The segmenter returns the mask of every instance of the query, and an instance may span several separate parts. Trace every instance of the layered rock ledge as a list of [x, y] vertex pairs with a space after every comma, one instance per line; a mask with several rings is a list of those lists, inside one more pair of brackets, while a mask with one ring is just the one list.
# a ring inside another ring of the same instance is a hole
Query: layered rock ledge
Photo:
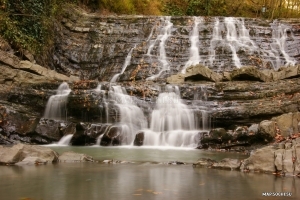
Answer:
[[56, 152], [47, 147], [40, 146], [34, 145], [17, 144], [12, 146], [0, 146], [0, 165], [31, 165], [50, 164], [60, 162], [94, 162], [93, 158], [87, 155], [73, 152], [65, 152], [60, 155]]
[[249, 158], [243, 160], [235, 159], [229, 159], [227, 158], [220, 161], [210, 160], [212, 159], [202, 158], [192, 165], [195, 167], [204, 167], [225, 169], [234, 170], [240, 170], [246, 172], [257, 172], [272, 173], [276, 175], [299, 176], [300, 178], [300, 138], [281, 143], [278, 143], [260, 148], [255, 150], [251, 153]]

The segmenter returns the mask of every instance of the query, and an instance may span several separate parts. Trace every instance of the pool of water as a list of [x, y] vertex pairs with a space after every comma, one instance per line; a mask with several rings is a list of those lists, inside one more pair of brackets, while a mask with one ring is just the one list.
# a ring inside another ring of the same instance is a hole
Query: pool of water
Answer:
[[85, 147], [61, 146], [51, 145], [53, 146], [48, 146], [60, 154], [67, 151], [72, 151], [77, 152], [84, 153], [91, 156], [97, 160], [108, 160], [113, 159], [122, 161], [141, 162], [160, 162], [164, 163], [172, 161], [179, 161], [187, 163], [192, 163], [196, 162], [199, 158], [208, 158], [218, 160], [225, 158], [234, 158], [243, 159], [249, 156], [241, 153], [223, 152], [207, 151], [188, 148], [181, 148], [159, 147], [136, 147], [132, 146], [112, 147], [103, 147], [99, 146]]
[[[175, 199], [173, 200], [200, 199], [210, 200], [219, 199], [296, 199], [300, 199], [300, 179], [295, 177], [276, 177], [270, 174], [254, 173], [245, 173], [238, 171], [219, 170], [204, 168], [193, 168], [191, 163], [202, 157], [208, 157], [214, 159], [221, 159], [225, 157], [246, 157], [240, 154], [217, 152], [212, 152], [188, 149], [157, 149], [122, 147], [50, 147], [59, 152], [70, 151], [85, 153], [92, 156], [97, 160], [112, 159], [125, 160], [135, 162], [124, 164], [105, 164], [101, 162], [93, 163], [65, 163], [51, 164], [39, 166], [1, 166], [0, 175], [1, 179], [0, 184], [0, 199], [7, 200], [83, 200], [103, 199], [105, 200], [116, 199], [128, 200], [143, 199], [149, 200], [156, 199]], [[262, 195], [266, 192], [285, 192], [292, 197], [266, 197]], [[185, 165], [169, 165], [164, 163], [173, 160], [177, 160], [189, 163]]]

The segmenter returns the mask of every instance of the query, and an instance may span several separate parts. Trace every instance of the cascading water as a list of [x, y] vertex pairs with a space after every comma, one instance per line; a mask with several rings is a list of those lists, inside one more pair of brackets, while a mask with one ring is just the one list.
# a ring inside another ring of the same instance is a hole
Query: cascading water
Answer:
[[238, 68], [242, 67], [241, 66], [241, 63], [239, 57], [237, 56], [236, 49], [238, 47], [237, 32], [235, 24], [236, 20], [234, 18], [230, 17], [226, 18], [225, 19], [225, 24], [227, 29], [226, 40], [229, 43], [227, 43], [230, 48], [232, 52], [232, 59], [234, 63], [234, 65]]
[[60, 119], [58, 120], [65, 119], [67, 116], [67, 107], [66, 109], [67, 100], [68, 96], [71, 91], [68, 84], [65, 82], [64, 82], [58, 87], [56, 95], [52, 95], [49, 99], [47, 103], [44, 115], [44, 118], [49, 119]]
[[64, 136], [59, 140], [60, 141], [56, 144], [59, 145], [69, 145], [70, 142], [73, 136], [73, 134], [69, 134]]
[[128, 65], [130, 65], [132, 54], [133, 49], [137, 48], [136, 47], [136, 45], [132, 48], [131, 49], [128, 54], [122, 67], [122, 69], [120, 73], [114, 75], [110, 82], [112, 82], [112, 83], [117, 81], [120, 75], [124, 73]]
[[178, 87], [167, 86], [166, 91], [159, 94], [156, 102], [156, 106], [152, 113], [151, 118], [150, 130], [143, 130], [144, 134], [144, 139], [143, 144], [147, 146], [160, 146], [183, 147], [196, 147], [199, 145], [200, 137], [200, 132], [197, 128], [195, 124], [196, 120], [193, 112], [188, 106], [184, 104], [180, 98], [180, 95]]
[[173, 23], [171, 23], [171, 18], [172, 17], [168, 16], [163, 19], [164, 21], [164, 26], [162, 27], [160, 35], [159, 34], [155, 41], [151, 41], [150, 45], [147, 51], [147, 55], [151, 57], [152, 56], [151, 53], [157, 41], [159, 41], [159, 54], [158, 59], [160, 63], [159, 71], [158, 74], [156, 74], [148, 78], [148, 80], [153, 80], [159, 77], [165, 71], [166, 71], [170, 70], [170, 66], [169, 62], [167, 58], [165, 47], [166, 42], [170, 36], [172, 31]]
[[215, 18], [214, 28], [213, 29], [212, 38], [210, 42], [209, 53], [210, 54], [209, 56], [209, 60], [211, 67], [213, 64], [216, 56], [216, 52], [215, 48], [216, 48], [218, 44], [222, 42], [222, 38], [221, 33], [219, 26], [220, 22], [218, 18]]
[[201, 60], [199, 53], [199, 47], [198, 49], [199, 43], [199, 31], [198, 26], [203, 22], [203, 18], [199, 17], [194, 17], [194, 24], [191, 36], [190, 37], [191, 46], [190, 49], [190, 57], [189, 59], [183, 68], [181, 72], [184, 73], [185, 73], [187, 68], [190, 66], [199, 64]]
[[[105, 125], [105, 129], [98, 136], [97, 144], [101, 144], [101, 141], [105, 140], [106, 133], [111, 133], [111, 137], [119, 137], [121, 142], [116, 145], [132, 145], [137, 136], [142, 136], [144, 146], [198, 147], [201, 132], [210, 130], [210, 104], [205, 97], [206, 88], [196, 85], [194, 98], [187, 102], [181, 99], [178, 87], [174, 86], [167, 86], [164, 92], [160, 92], [155, 103], [153, 99], [159, 92], [156, 87], [153, 94], [146, 95], [146, 100], [127, 95], [124, 88], [114, 85], [113, 82], [117, 82], [120, 75], [124, 74], [124, 80], [129, 80], [133, 72], [137, 72], [137, 80], [149, 77], [148, 80], [153, 80], [161, 77], [165, 78], [164, 72], [177, 73], [183, 65], [183, 74], [189, 66], [202, 63], [215, 71], [224, 67], [225, 72], [247, 65], [257, 64], [249, 60], [253, 57], [257, 63], [258, 68], [264, 68], [266, 64], [271, 65], [276, 69], [284, 65], [294, 65], [298, 61], [291, 56], [299, 54], [291, 47], [286, 47], [286, 44], [292, 41], [291, 26], [275, 23], [270, 26], [259, 25], [253, 20], [228, 17], [215, 17], [212, 25], [210, 22], [211, 18], [206, 18], [196, 17], [175, 18], [167, 17], [149, 19], [142, 31], [137, 27], [132, 26], [132, 32], [138, 36], [131, 40], [131, 44], [135, 44], [139, 47], [134, 46], [130, 49], [120, 72], [103, 80], [110, 80], [109, 91], [101, 89], [101, 84], [95, 91], [99, 96], [100, 115], [96, 116], [101, 118], [98, 122]], [[56, 109], [52, 108], [44, 114], [46, 118], [65, 118], [65, 109]], [[123, 44], [113, 44], [105, 49], [108, 55], [115, 56], [117, 49], [123, 49], [127, 42]], [[70, 92], [68, 87], [65, 91], [53, 96], [66, 97], [66, 93]], [[128, 89], [135, 94], [139, 94], [138, 89], [130, 86]], [[49, 114], [50, 110], [60, 110], [60, 114]], [[120, 58], [106, 61], [110, 63], [115, 62], [119, 64]], [[141, 68], [129, 67], [133, 59], [134, 64]], [[141, 104], [152, 104], [148, 108]], [[65, 106], [65, 104], [58, 104], [54, 107]], [[60, 98], [59, 103], [67, 101]], [[115, 145], [110, 142], [106, 145]], [[127, 39], [126, 35], [120, 37]], [[145, 27], [149, 24], [153, 27]], [[102, 74], [105, 74], [104, 66]], [[139, 32], [144, 33], [141, 37]], [[114, 28], [110, 28], [112, 33]]]
[[112, 86], [112, 88], [109, 92], [109, 97], [110, 101], [113, 101], [113, 104], [118, 107], [119, 112], [119, 121], [117, 124], [118, 127], [120, 127], [119, 134], [120, 137], [122, 137], [122, 144], [128, 145], [132, 143], [137, 132], [139, 130], [143, 129], [147, 127], [147, 122], [143, 112], [140, 108], [136, 105], [134, 97], [127, 95], [125, 89], [120, 86]]
[[[273, 25], [273, 29], [272, 34], [273, 43], [271, 44], [271, 48], [274, 53], [276, 57], [276, 68], [280, 68], [278, 67], [283, 66], [295, 65], [296, 63], [295, 59], [291, 58], [285, 51], [286, 41], [288, 37], [287, 35], [288, 27], [282, 24], [278, 24], [280, 25]], [[282, 54], [284, 58], [285, 62], [283, 64], [280, 59], [280, 54]]]
[[97, 95], [97, 97], [101, 102], [100, 106], [99, 104], [100, 111], [101, 123], [108, 123], [109, 121], [109, 110], [108, 101], [105, 95], [105, 90], [102, 90], [102, 86], [100, 83], [95, 90], [94, 90]]

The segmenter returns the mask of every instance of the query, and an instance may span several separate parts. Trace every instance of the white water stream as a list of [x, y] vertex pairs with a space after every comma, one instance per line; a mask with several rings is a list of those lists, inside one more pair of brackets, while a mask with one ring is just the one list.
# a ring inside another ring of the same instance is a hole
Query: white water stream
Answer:
[[153, 80], [157, 78], [165, 71], [171, 70], [170, 69], [170, 65], [167, 57], [165, 48], [166, 46], [166, 42], [171, 35], [172, 27], [173, 27], [173, 23], [171, 23], [171, 18], [172, 17], [168, 16], [164, 18], [163, 19], [163, 26], [161, 29], [160, 33], [157, 38], [153, 41], [151, 41], [150, 45], [147, 51], [147, 55], [152, 57], [151, 53], [157, 41], [159, 42], [159, 54], [158, 59], [160, 63], [159, 72], [156, 74], [148, 78], [148, 80]]
[[110, 82], [112, 83], [117, 82], [118, 79], [120, 75], [124, 73], [128, 65], [130, 65], [131, 60], [132, 56], [132, 52], [136, 47], [136, 45], [134, 45], [133, 49], [132, 47], [128, 54], [122, 67], [122, 68], [121, 72], [114, 75]]
[[56, 95], [52, 95], [49, 99], [47, 103], [44, 115], [44, 118], [49, 119], [65, 119], [67, 116], [67, 111], [66, 107], [67, 101], [68, 96], [71, 91], [68, 84], [65, 82], [64, 82], [58, 87]]
[[190, 36], [190, 41], [191, 45], [190, 50], [190, 57], [188, 61], [186, 63], [181, 72], [184, 73], [185, 73], [187, 68], [190, 66], [196, 65], [200, 63], [201, 59], [199, 53], [199, 28], [198, 28], [203, 22], [203, 18], [201, 17], [194, 17], [194, 23], [192, 33]]

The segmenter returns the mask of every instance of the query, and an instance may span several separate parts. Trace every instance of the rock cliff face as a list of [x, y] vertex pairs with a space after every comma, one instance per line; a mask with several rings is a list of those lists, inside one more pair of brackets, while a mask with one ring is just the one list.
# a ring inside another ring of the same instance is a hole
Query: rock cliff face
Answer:
[[[299, 112], [300, 82], [300, 20], [275, 21], [271, 22], [255, 19], [230, 18], [174, 17], [114, 16], [100, 16], [82, 13], [74, 9], [65, 12], [64, 16], [57, 24], [55, 47], [52, 66], [53, 70], [49, 70], [34, 63], [34, 59], [22, 60], [15, 56], [9, 45], [3, 42], [0, 45], [0, 125], [0, 143], [9, 144], [19, 141], [44, 144], [59, 140], [63, 135], [74, 134], [71, 144], [76, 145], [97, 144], [99, 136], [103, 138], [102, 145], [120, 145], [126, 138], [120, 136], [122, 112], [119, 104], [125, 105], [129, 99], [135, 107], [128, 110], [134, 110], [137, 106], [145, 116], [146, 122], [150, 128], [151, 115], [160, 94], [172, 87], [188, 107], [195, 114], [197, 127], [201, 129], [222, 128], [234, 130], [237, 125], [249, 126], [255, 123], [260, 124], [259, 131], [276, 136], [273, 127], [274, 123], [284, 124], [274, 118], [287, 113], [295, 113]], [[67, 98], [65, 119], [43, 119], [45, 107], [50, 96], [55, 95], [58, 87], [63, 81], [68, 82], [71, 91]], [[296, 127], [300, 120], [297, 114], [291, 114], [297, 116], [291, 118], [293, 122], [289, 125], [278, 126], [286, 137], [291, 127], [294, 134], [300, 129]], [[123, 101], [119, 102], [116, 86], [122, 86]], [[139, 132], [137, 144], [141, 145], [147, 133]]]
[[255, 66], [259, 69], [278, 69], [282, 66], [298, 63], [300, 58], [300, 33], [299, 20], [273, 21], [266, 21], [258, 19], [253, 19], [213, 17], [156, 17], [134, 16], [100, 16], [89, 14], [82, 14], [75, 10], [65, 12], [64, 17], [58, 25], [54, 67], [58, 70], [73, 75], [80, 76], [85, 79], [95, 79], [101, 81], [109, 81], [116, 74], [121, 72], [128, 54], [131, 53], [131, 61], [119, 78], [123, 81], [146, 79], [160, 73], [162, 78], [184, 70], [189, 64], [201, 64], [216, 72], [225, 72], [248, 65]]

